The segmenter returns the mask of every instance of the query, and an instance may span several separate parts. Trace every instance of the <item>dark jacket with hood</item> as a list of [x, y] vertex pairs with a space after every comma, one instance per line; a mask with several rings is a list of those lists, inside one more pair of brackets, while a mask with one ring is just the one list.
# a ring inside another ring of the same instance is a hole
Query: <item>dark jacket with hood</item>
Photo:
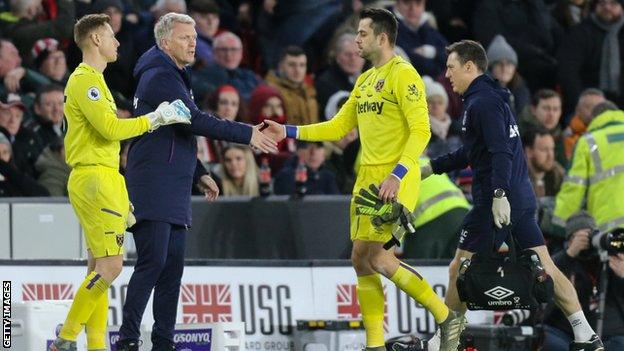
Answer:
[[133, 141], [130, 147], [125, 175], [129, 196], [135, 208], [135, 215], [138, 221], [143, 220], [162, 221], [177, 225], [189, 226], [191, 222], [190, 196], [193, 182], [206, 172], [197, 159], [197, 145], [195, 135], [202, 135], [210, 138], [224, 140], [249, 145], [252, 133], [251, 126], [221, 119], [200, 110], [195, 104], [190, 85], [189, 68], [179, 69], [168, 55], [154, 46], [141, 56], [134, 70], [134, 75], [138, 83], [134, 101], [134, 115], [139, 116], [153, 111], [164, 101], [171, 102], [180, 98], [191, 111], [191, 125], [174, 125], [164, 126], [151, 133], [144, 134]]
[[494, 189], [500, 188], [505, 190], [512, 210], [532, 209], [536, 208], [536, 199], [528, 175], [527, 166], [515, 117], [509, 105], [510, 93], [489, 76], [484, 74], [476, 78], [469, 86], [462, 97], [464, 108], [461, 116], [462, 130], [462, 146], [456, 151], [432, 160], [431, 164], [435, 174], [445, 173], [457, 169], [462, 169], [470, 165], [473, 171], [473, 179], [472, 192], [475, 207], [491, 207]]

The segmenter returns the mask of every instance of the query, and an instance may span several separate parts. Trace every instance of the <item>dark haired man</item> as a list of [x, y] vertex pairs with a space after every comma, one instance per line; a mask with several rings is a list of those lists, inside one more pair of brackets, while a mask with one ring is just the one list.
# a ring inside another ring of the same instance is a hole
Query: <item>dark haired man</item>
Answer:
[[472, 190], [474, 207], [466, 216], [456, 255], [449, 268], [449, 286], [446, 297], [448, 307], [463, 312], [467, 308], [459, 299], [456, 284], [459, 266], [464, 258], [471, 258], [474, 253], [489, 250], [494, 235], [494, 248], [499, 248], [511, 232], [521, 249], [531, 249], [537, 253], [546, 271], [553, 278], [555, 289], [555, 301], [573, 326], [574, 338], [570, 350], [600, 351], [604, 349], [602, 343], [587, 321], [579, 303], [574, 287], [554, 264], [544, 243], [544, 239], [536, 220], [536, 198], [530, 183], [516, 120], [509, 105], [509, 91], [503, 88], [489, 76], [484, 74], [488, 65], [485, 51], [479, 43], [467, 39], [450, 45], [447, 49], [448, 54], [446, 75], [449, 79], [454, 91], [463, 95], [464, 109], [461, 116], [463, 145], [456, 151], [435, 159], [421, 168], [422, 179], [434, 173], [441, 174], [470, 165], [474, 173]]
[[[397, 30], [397, 19], [388, 10], [370, 8], [361, 12], [356, 41], [360, 56], [370, 61], [373, 67], [359, 77], [348, 99], [334, 117], [326, 122], [304, 126], [282, 125], [266, 120], [268, 127], [265, 131], [278, 140], [288, 137], [309, 141], [338, 140], [358, 126], [362, 146], [361, 165], [353, 191], [354, 198], [363, 189], [368, 189], [371, 184], [379, 186], [378, 198], [387, 203], [397, 201], [410, 211], [414, 210], [420, 187], [419, 159], [430, 138], [430, 129], [423, 81], [411, 64], [394, 53]], [[380, 274], [385, 276], [432, 313], [441, 330], [442, 341], [440, 350], [447, 351], [456, 350], [465, 321], [464, 317], [448, 309], [426, 281], [415, 269], [398, 260], [391, 250], [385, 250], [382, 245], [392, 237], [393, 221], [377, 226], [373, 225], [371, 218], [361, 214], [361, 206], [352, 200], [350, 212], [351, 216], [352, 262], [357, 275], [357, 292], [367, 336], [367, 351], [385, 350], [383, 330], [384, 296]]]

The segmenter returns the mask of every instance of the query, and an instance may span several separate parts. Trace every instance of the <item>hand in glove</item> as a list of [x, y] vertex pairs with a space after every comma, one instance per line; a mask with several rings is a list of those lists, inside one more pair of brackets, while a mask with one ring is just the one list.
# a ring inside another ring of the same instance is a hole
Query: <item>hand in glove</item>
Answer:
[[492, 211], [494, 223], [500, 230], [504, 225], [509, 225], [511, 221], [510, 220], [510, 213], [511, 211], [509, 202], [507, 198], [504, 196], [500, 198], [495, 197], [493, 198]]
[[166, 125], [174, 124], [176, 123], [191, 124], [191, 118], [190, 111], [179, 98], [171, 103], [165, 102], [161, 103], [155, 111], [145, 115], [150, 119], [150, 131], [154, 131], [161, 126]]

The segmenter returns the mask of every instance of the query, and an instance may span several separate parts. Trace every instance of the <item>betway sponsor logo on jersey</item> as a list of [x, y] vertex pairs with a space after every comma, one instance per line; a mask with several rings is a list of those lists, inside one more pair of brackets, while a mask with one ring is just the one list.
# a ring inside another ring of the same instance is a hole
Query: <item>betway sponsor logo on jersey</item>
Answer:
[[373, 112], [379, 115], [382, 113], [383, 109], [384, 102], [366, 101], [365, 102], [357, 104], [357, 113], [359, 114], [364, 113]]

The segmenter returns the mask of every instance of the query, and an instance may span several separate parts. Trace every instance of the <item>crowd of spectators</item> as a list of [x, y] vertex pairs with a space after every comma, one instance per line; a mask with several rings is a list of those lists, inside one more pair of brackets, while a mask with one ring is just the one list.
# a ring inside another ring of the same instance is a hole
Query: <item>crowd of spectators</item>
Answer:
[[[105, 13], [111, 17], [111, 26], [120, 44], [118, 61], [109, 64], [103, 75], [114, 96], [120, 118], [130, 118], [135, 85], [133, 70], [138, 58], [154, 44], [153, 29], [157, 18], [170, 11], [189, 14], [197, 23], [196, 62], [190, 67], [195, 100], [201, 108], [221, 118], [255, 124], [269, 118], [280, 123], [308, 124], [331, 119], [348, 97], [358, 76], [371, 65], [359, 56], [355, 39], [359, 12], [366, 6], [385, 7], [395, 14], [399, 22], [396, 52], [411, 62], [425, 82], [432, 136], [425, 155], [433, 159], [460, 146], [462, 98], [453, 92], [445, 73], [447, 44], [464, 38], [481, 41], [489, 57], [488, 73], [512, 93], [511, 106], [517, 118], [533, 188], [541, 203], [558, 196], [578, 142], [595, 118], [594, 108], [608, 100], [621, 107], [624, 102], [624, 77], [621, 66], [624, 61], [624, 0], [199, 0], [0, 0], [0, 197], [35, 196], [67, 196], [66, 185], [70, 170], [64, 160], [63, 89], [69, 75], [82, 59], [73, 38], [74, 21], [87, 13]], [[310, 194], [351, 194], [358, 166], [360, 145], [356, 128], [340, 140], [330, 143], [280, 142], [278, 155], [259, 155], [248, 147], [197, 136], [197, 157], [218, 181], [222, 196], [259, 196], [259, 165], [267, 164], [272, 174], [274, 193], [287, 195], [297, 191], [296, 178], [301, 167], [307, 171], [305, 187]], [[449, 176], [470, 201], [471, 173], [470, 168]], [[120, 172], [124, 170], [129, 143], [123, 142]], [[621, 262], [613, 267], [613, 273], [624, 277], [624, 266]], [[576, 251], [580, 244], [569, 235]]]
[[[540, 150], [554, 142], [557, 180], [568, 165], [576, 140], [586, 131], [591, 108], [606, 99], [620, 103], [623, 80], [620, 75], [623, 12], [620, 0], [436, 0], [398, 0], [394, 1], [338, 0], [309, 1], [237, 0], [6, 0], [0, 3], [0, 131], [10, 143], [11, 156], [2, 169], [13, 168], [46, 188], [47, 192], [22, 191], [13, 183], [0, 196], [65, 195], [59, 186], [67, 175], [67, 167], [62, 165], [63, 112], [63, 87], [69, 75], [82, 59], [72, 38], [73, 22], [86, 13], [107, 13], [111, 18], [111, 26], [120, 43], [119, 58], [105, 70], [105, 78], [114, 95], [120, 119], [131, 116], [134, 89], [133, 68], [139, 56], [153, 44], [153, 25], [159, 17], [170, 11], [186, 13], [195, 19], [198, 35], [195, 64], [191, 67], [194, 98], [202, 108], [224, 118], [249, 123], [258, 123], [267, 118], [283, 123], [307, 124], [330, 119], [345, 101], [359, 74], [370, 66], [358, 54], [355, 39], [358, 12], [366, 6], [387, 7], [399, 20], [397, 53], [409, 59], [425, 81], [432, 133], [426, 156], [435, 157], [455, 149], [460, 145], [461, 97], [454, 93], [445, 77], [446, 45], [457, 39], [476, 39], [487, 49], [490, 74], [512, 93], [511, 107], [515, 112], [525, 140], [533, 143], [525, 146], [531, 162], [532, 179], [540, 184], [535, 188], [542, 194], [544, 185], [540, 169], [551, 164]], [[331, 192], [350, 193], [358, 165], [359, 142], [356, 129], [340, 141], [324, 144], [324, 162], [310, 173], [331, 174]], [[226, 143], [198, 136], [198, 159], [217, 176], [224, 174]], [[280, 144], [280, 154], [268, 157], [273, 176], [283, 178], [283, 166], [295, 164], [301, 155], [293, 141], [285, 141]], [[556, 194], [557, 182], [551, 184], [551, 172], [548, 176], [546, 194]], [[469, 180], [457, 174], [451, 177], [464, 187]], [[2, 183], [18, 182], [4, 171]], [[51, 183], [50, 172], [60, 179]], [[254, 154], [257, 165], [264, 158]]]

